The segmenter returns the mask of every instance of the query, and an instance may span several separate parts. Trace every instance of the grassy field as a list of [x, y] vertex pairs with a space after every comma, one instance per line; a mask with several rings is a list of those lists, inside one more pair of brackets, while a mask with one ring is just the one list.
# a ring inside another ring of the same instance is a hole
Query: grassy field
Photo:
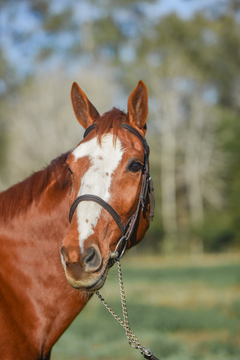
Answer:
[[[160, 257], [132, 257], [130, 252], [122, 261], [123, 278], [125, 286], [130, 326], [144, 347], [150, 347], [159, 359], [174, 360], [240, 360], [240, 255], [228, 255], [166, 258]], [[140, 353], [129, 346], [124, 331], [121, 327], [107, 311], [95, 295], [86, 307], [65, 333], [53, 349], [52, 360], [126, 359], [143, 359]], [[116, 264], [109, 274], [107, 282], [101, 292], [112, 308], [121, 316], [121, 309]]]

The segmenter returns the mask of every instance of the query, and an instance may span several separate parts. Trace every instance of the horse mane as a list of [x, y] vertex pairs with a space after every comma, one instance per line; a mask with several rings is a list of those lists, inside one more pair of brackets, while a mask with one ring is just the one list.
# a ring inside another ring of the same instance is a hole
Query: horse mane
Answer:
[[96, 124], [96, 135], [97, 133], [99, 143], [101, 144], [101, 141], [102, 135], [110, 131], [111, 127], [113, 130], [113, 141], [115, 145], [116, 143], [117, 133], [121, 123], [128, 123], [128, 118], [126, 114], [122, 111], [114, 107], [113, 109], [103, 114], [102, 117], [98, 118]]
[[5, 221], [26, 211], [33, 202], [33, 201], [38, 202], [40, 199], [44, 191], [53, 180], [57, 180], [54, 185], [56, 191], [61, 191], [65, 189], [69, 186], [71, 182], [69, 172], [66, 165], [66, 160], [69, 152], [62, 155], [51, 161], [50, 165], [45, 168], [44, 169], [34, 173], [26, 179], [14, 185], [5, 191], [0, 194], [0, 218]]
[[[33, 202], [33, 201], [38, 202], [40, 199], [44, 191], [53, 180], [56, 179], [54, 186], [56, 191], [61, 191], [70, 186], [71, 181], [69, 172], [66, 166], [66, 161], [69, 151], [55, 159], [44, 169], [34, 173], [26, 179], [14, 185], [0, 194], [0, 218], [5, 221], [26, 211]], [[127, 123], [129, 122], [126, 114], [122, 111], [116, 108], [113, 109], [103, 114], [96, 122], [96, 131], [100, 145], [102, 136], [102, 135], [108, 132], [112, 129], [113, 131], [113, 142], [116, 143], [116, 141], [118, 130], [122, 122]]]

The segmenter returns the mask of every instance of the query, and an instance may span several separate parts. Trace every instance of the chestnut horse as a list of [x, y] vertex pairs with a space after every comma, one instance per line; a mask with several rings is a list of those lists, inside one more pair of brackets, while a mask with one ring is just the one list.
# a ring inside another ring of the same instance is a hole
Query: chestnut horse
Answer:
[[[0, 278], [0, 358], [6, 360], [17, 360], [49, 359], [52, 347], [90, 299], [92, 294], [103, 286], [109, 269], [124, 246], [118, 243], [120, 238], [126, 239], [126, 235], [122, 236], [120, 225], [134, 223], [126, 245], [128, 249], [137, 244], [142, 240], [149, 225], [150, 202], [147, 194], [145, 204], [136, 215], [141, 190], [143, 169], [146, 164], [146, 150], [144, 142], [148, 110], [147, 89], [141, 80], [129, 97], [127, 115], [115, 108], [101, 116], [75, 82], [72, 87], [71, 96], [73, 108], [78, 121], [85, 129], [90, 128], [84, 139], [74, 150], [63, 155], [52, 161], [48, 167], [0, 194], [0, 237], [1, 255]], [[86, 193], [102, 199], [102, 203], [97, 203], [96, 199], [82, 199]], [[124, 129], [123, 124], [128, 124], [130, 131]], [[71, 206], [71, 214], [69, 223], [69, 212]], [[74, 208], [70, 205], [75, 202]]]

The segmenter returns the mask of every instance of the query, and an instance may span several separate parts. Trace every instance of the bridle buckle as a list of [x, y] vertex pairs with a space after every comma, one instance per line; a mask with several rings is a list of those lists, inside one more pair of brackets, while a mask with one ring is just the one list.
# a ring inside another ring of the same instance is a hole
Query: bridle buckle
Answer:
[[[125, 235], [121, 237], [116, 246], [114, 251], [111, 253], [110, 258], [111, 259], [115, 259], [113, 260], [119, 261], [125, 252], [127, 245], [128, 239]], [[124, 240], [125, 242], [123, 249], [122, 248], [120, 255], [118, 249], [122, 243]]]

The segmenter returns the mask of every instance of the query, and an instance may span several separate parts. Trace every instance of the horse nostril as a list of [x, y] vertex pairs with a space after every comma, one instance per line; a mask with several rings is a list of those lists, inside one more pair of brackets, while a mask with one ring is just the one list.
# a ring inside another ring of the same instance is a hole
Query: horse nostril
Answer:
[[84, 262], [86, 266], [87, 270], [92, 271], [100, 271], [100, 270], [102, 266], [102, 259], [100, 253], [101, 252], [94, 247], [90, 247], [86, 252], [86, 254], [84, 258]]
[[93, 261], [95, 257], [96, 253], [95, 249], [93, 247], [89, 249], [88, 253], [85, 258], [85, 263], [89, 263]]
[[66, 265], [68, 261], [68, 257], [67, 254], [66, 249], [62, 246], [60, 251], [62, 260]]

